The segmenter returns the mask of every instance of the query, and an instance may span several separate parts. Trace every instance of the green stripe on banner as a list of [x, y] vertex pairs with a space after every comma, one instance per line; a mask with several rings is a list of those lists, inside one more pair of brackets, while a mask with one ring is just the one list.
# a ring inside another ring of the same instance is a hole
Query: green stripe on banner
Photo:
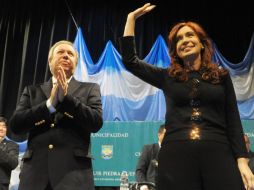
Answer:
[[120, 176], [122, 171], [127, 171], [129, 174], [129, 181], [135, 181], [135, 169], [136, 165], [144, 144], [150, 144], [158, 141], [157, 137], [157, 133], [159, 126], [164, 122], [104, 122], [103, 128], [97, 133], [91, 135], [92, 145], [92, 154], [94, 158], [93, 162], [94, 180], [96, 186], [120, 186]]
[[244, 128], [244, 133], [247, 134], [248, 138], [249, 136], [250, 142], [250, 147], [251, 151], [253, 151], [254, 153], [254, 120], [242, 120], [243, 130]]

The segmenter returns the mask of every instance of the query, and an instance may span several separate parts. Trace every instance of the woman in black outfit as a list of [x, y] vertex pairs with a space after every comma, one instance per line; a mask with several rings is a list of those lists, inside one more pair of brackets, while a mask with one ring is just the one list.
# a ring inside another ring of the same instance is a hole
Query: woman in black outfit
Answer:
[[219, 67], [211, 61], [213, 51], [211, 42], [207, 35], [199, 24], [192, 22], [184, 22], [176, 24], [169, 34], [168, 38], [171, 61], [171, 67], [167, 69], [159, 68], [146, 63], [138, 58], [135, 46], [134, 34], [135, 26], [135, 20], [142, 15], [152, 10], [155, 6], [148, 3], [132, 12], [128, 14], [123, 37], [120, 40], [120, 46], [123, 62], [128, 70], [141, 79], [154, 86], [163, 90], [165, 96], [167, 108], [165, 119], [166, 129], [167, 131], [164, 138], [159, 156], [159, 168], [157, 190], [240, 190], [247, 189], [249, 190], [254, 188], [254, 177], [249, 168], [246, 149], [243, 137], [243, 131], [236, 102], [236, 98], [231, 79], [227, 71]]

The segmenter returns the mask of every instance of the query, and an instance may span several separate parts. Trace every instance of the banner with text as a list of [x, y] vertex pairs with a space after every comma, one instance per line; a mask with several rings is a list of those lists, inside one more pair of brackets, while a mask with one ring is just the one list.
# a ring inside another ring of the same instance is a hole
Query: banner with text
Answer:
[[[91, 138], [92, 142], [92, 154], [94, 158], [93, 161], [94, 178], [96, 186], [119, 186], [120, 182], [120, 176], [122, 171], [127, 171], [129, 175], [129, 181], [134, 183], [135, 179], [135, 168], [140, 155], [144, 144], [149, 144], [154, 143], [158, 141], [157, 137], [157, 133], [159, 126], [164, 122], [104, 122], [104, 126], [98, 133], [92, 134]], [[251, 142], [251, 149], [254, 150], [254, 120], [242, 120], [244, 131], [249, 137]]]
[[104, 122], [104, 126], [98, 133], [92, 134], [91, 138], [92, 140], [92, 154], [94, 158], [93, 162], [94, 178], [96, 186], [119, 186], [120, 182], [120, 176], [122, 171], [127, 171], [129, 175], [129, 182], [135, 181], [135, 167], [141, 152], [144, 144], [149, 144], [154, 143], [158, 141], [157, 134], [158, 128], [164, 122]]

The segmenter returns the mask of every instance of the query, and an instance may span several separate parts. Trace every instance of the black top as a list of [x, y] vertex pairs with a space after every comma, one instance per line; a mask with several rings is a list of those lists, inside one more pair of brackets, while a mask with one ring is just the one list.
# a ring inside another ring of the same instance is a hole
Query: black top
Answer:
[[248, 153], [249, 159], [248, 165], [252, 172], [253, 174], [254, 172], [254, 152], [251, 151]]
[[165, 118], [166, 132], [163, 143], [170, 141], [181, 140], [209, 140], [224, 143], [230, 143], [236, 158], [243, 157], [248, 157], [246, 147], [244, 142], [242, 126], [236, 101], [236, 97], [230, 76], [226, 75], [220, 84], [212, 84], [206, 81], [202, 80], [201, 75], [195, 71], [189, 73], [189, 80], [186, 82], [179, 81], [169, 75], [168, 69], [161, 68], [153, 66], [138, 58], [136, 50], [135, 41], [133, 36], [128, 36], [120, 38], [120, 48], [124, 65], [130, 72], [144, 81], [162, 90], [164, 94], [167, 106], [166, 107], [166, 114]]

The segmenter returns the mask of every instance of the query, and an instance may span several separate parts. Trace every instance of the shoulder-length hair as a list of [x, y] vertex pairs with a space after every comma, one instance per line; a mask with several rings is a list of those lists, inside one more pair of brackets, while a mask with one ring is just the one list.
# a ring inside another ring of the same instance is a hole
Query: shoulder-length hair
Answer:
[[214, 84], [216, 84], [220, 82], [222, 77], [228, 73], [227, 70], [223, 69], [224, 68], [219, 68], [218, 64], [212, 63], [213, 47], [212, 43], [210, 39], [202, 27], [198, 24], [194, 22], [188, 21], [190, 22], [181, 22], [175, 25], [170, 32], [168, 36], [168, 42], [169, 52], [171, 60], [171, 66], [169, 69], [169, 74], [177, 79], [181, 81], [187, 81], [188, 79], [188, 72], [190, 72], [189, 68], [184, 67], [183, 61], [178, 57], [176, 48], [177, 40], [177, 34], [180, 29], [185, 26], [192, 28], [198, 37], [204, 48], [202, 48], [201, 53], [201, 67], [199, 72], [201, 73], [202, 77], [203, 80], [208, 81]]

